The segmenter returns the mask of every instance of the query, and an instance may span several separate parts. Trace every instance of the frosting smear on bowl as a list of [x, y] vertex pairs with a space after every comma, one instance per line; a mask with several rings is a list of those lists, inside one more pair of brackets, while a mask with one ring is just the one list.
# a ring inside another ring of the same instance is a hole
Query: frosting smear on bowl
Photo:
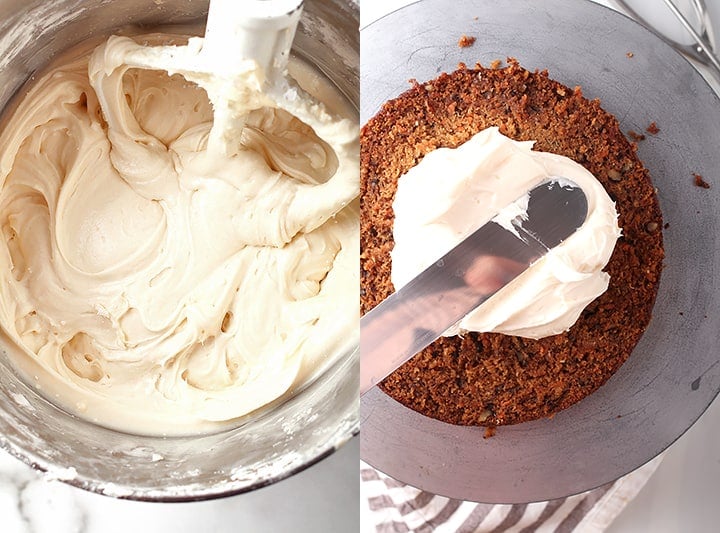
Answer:
[[598, 180], [582, 166], [566, 157], [532, 150], [533, 141], [517, 142], [502, 135], [497, 128], [487, 128], [456, 149], [440, 148], [427, 154], [420, 163], [400, 177], [393, 207], [395, 213], [393, 232], [395, 244], [392, 254], [392, 281], [396, 291], [446, 253], [472, 232], [537, 185], [551, 178], [562, 177], [572, 180], [583, 189], [588, 201], [588, 214], [585, 223], [572, 235], [445, 333], [449, 336], [467, 331], [500, 333], [536, 339], [561, 333], [573, 325], [584, 308], [607, 289], [610, 277], [603, 270], [621, 233], [614, 204]]
[[[326, 369], [357, 330], [358, 245], [358, 126], [349, 107], [331, 84], [313, 73], [310, 85], [319, 85], [333, 112], [322, 110], [318, 124], [306, 124], [285, 111], [261, 104], [247, 109], [236, 142], [225, 150], [207, 151], [214, 113], [205, 91], [179, 74], [129, 68], [123, 55], [140, 43], [184, 40], [162, 34], [134, 38], [112, 38], [90, 55], [87, 47], [69, 52], [34, 83], [5, 122], [0, 138], [0, 325], [18, 349], [9, 355], [12, 361], [49, 399], [99, 424], [131, 432], [151, 434], [184, 434], [210, 431], [293, 392]], [[296, 72], [311, 72], [293, 64]]]

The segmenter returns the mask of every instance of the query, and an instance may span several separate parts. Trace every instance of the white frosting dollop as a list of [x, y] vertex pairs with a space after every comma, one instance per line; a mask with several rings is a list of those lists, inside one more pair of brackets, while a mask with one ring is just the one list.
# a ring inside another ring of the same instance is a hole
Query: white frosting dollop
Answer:
[[[307, 125], [285, 111], [258, 104], [238, 112], [244, 116], [236, 143], [220, 153], [206, 150], [214, 113], [205, 92], [179, 75], [153, 70], [129, 69], [124, 57], [142, 47], [129, 38], [112, 38], [88, 57], [87, 50], [72, 52], [36, 81], [19, 103], [0, 134], [0, 325], [20, 349], [9, 354], [16, 366], [52, 400], [100, 424], [136, 433], [183, 434], [214, 430], [297, 389], [324, 371], [358, 330], [358, 129], [356, 120], [316, 112], [317, 122]], [[167, 36], [142, 36], [137, 42], [167, 41]], [[252, 96], [255, 86], [238, 86]]]
[[[397, 290], [451, 249], [472, 232], [536, 186], [551, 177], [564, 177], [573, 181], [583, 189], [588, 201], [588, 214], [585, 223], [573, 234], [449, 330], [445, 335], [454, 335], [464, 331], [495, 332], [537, 339], [566, 331], [573, 325], [584, 308], [607, 289], [610, 276], [602, 270], [608, 262], [620, 233], [614, 204], [598, 180], [582, 166], [566, 157], [532, 150], [533, 142], [516, 142], [502, 135], [497, 128], [487, 128], [456, 149], [440, 148], [427, 154], [420, 163], [401, 176], [393, 206], [395, 216], [393, 233], [395, 244], [392, 254], [392, 282]], [[522, 207], [521, 202], [512, 206], [512, 216], [518, 215]]]

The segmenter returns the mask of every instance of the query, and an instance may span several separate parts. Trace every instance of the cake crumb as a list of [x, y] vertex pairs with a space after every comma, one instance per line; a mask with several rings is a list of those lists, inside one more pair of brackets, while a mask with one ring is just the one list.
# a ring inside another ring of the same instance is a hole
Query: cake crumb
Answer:
[[666, 222], [663, 227], [664, 229], [668, 229], [670, 226], [670, 224]]
[[622, 174], [616, 170], [615, 169], [612, 169], [608, 170], [608, 176], [610, 180], [614, 182], [618, 182], [622, 180]]
[[502, 60], [498, 59], [494, 59], [490, 64], [490, 68], [494, 70], [499, 69], [502, 64]]
[[634, 57], [634, 53], [632, 52], [627, 52], [626, 55], [628, 58], [632, 58]]
[[491, 438], [491, 437], [495, 436], [497, 427], [493, 426], [486, 426], [485, 429], [483, 437], [485, 439]]
[[653, 135], [655, 135], [661, 131], [653, 120], [650, 124], [646, 129], [647, 132]]
[[474, 20], [476, 21], [480, 19], [479, 18], [478, 16], [474, 16], [473, 19]]
[[703, 176], [699, 174], [693, 173], [694, 180], [694, 184], [698, 187], [705, 188], [703, 189], [708, 189], [712, 186], [709, 183], [704, 180]]
[[476, 39], [476, 37], [468, 36], [464, 34], [460, 37], [460, 38], [458, 42], [458, 47], [462, 48], [466, 48], [471, 46], [475, 43]]
[[633, 131], [635, 130], [628, 130], [628, 135], [632, 140], [637, 141], [642, 141], [646, 139], [646, 135]]

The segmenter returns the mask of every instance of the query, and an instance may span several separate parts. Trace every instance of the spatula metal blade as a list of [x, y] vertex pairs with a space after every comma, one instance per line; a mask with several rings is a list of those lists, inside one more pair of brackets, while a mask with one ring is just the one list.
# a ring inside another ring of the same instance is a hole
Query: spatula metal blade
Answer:
[[517, 218], [512, 221], [513, 232], [491, 219], [420, 274], [361, 318], [361, 367], [360, 390], [362, 395], [413, 356], [431, 343], [461, 319], [522, 273], [534, 262], [574, 233], [585, 221], [588, 208], [587, 198], [581, 188], [566, 178], [556, 178], [539, 185], [529, 192], [527, 220]]

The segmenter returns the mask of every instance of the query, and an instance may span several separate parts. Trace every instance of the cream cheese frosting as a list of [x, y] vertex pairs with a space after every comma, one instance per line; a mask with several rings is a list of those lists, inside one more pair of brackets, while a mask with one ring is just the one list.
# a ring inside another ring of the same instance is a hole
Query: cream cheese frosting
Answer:
[[[88, 57], [87, 48], [68, 53], [35, 82], [5, 122], [0, 138], [0, 326], [18, 348], [10, 354], [13, 363], [48, 397], [78, 414], [107, 427], [143, 434], [188, 434], [217, 429], [296, 390], [322, 373], [358, 334], [358, 125], [336, 89], [315, 74], [307, 85], [322, 85], [321, 96], [334, 95], [328, 109], [309, 101], [298, 91], [298, 106], [315, 106], [301, 121], [287, 111], [271, 107], [251, 83], [241, 88], [257, 98], [237, 113], [243, 117], [236, 142], [221, 152], [207, 150], [214, 114], [206, 92], [179, 74], [129, 68], [127, 58], [145, 43], [183, 39], [156, 35], [111, 38]], [[309, 72], [308, 68], [291, 65], [295, 72]]]
[[501, 333], [536, 339], [557, 334], [569, 329], [587, 305], [608, 289], [609, 275], [602, 270], [609, 260], [620, 233], [614, 203], [597, 179], [582, 166], [566, 157], [532, 150], [534, 141], [516, 142], [502, 135], [497, 128], [487, 128], [456, 149], [440, 148], [431, 152], [399, 179], [393, 207], [395, 216], [393, 230], [394, 242], [391, 278], [396, 291], [475, 230], [509, 206], [514, 217], [520, 213], [522, 206], [515, 202], [536, 186], [551, 178], [567, 178], [582, 188], [588, 200], [588, 213], [585, 223], [574, 233], [444, 334], [448, 336], [468, 331]]

